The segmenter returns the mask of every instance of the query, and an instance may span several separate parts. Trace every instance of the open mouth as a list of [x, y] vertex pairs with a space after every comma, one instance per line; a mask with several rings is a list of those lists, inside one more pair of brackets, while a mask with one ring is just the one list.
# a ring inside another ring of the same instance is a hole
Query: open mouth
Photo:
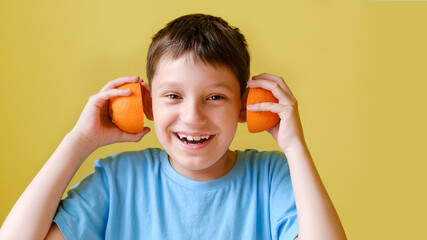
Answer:
[[186, 144], [191, 144], [195, 145], [202, 144], [208, 141], [214, 137], [214, 135], [189, 135], [181, 133], [176, 133], [176, 135], [180, 141], [181, 141]]

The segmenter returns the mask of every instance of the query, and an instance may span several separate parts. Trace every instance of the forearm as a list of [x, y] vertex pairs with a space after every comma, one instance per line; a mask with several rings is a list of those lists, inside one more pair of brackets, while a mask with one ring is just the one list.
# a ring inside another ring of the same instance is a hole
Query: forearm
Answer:
[[56, 150], [26, 189], [16, 203], [6, 219], [0, 231], [0, 239], [44, 239], [50, 227], [63, 193], [74, 175], [83, 162], [93, 150], [79, 140], [76, 135], [71, 133], [66, 135]]
[[300, 233], [298, 239], [326, 239], [330, 240], [337, 239], [346, 239], [344, 231], [338, 216], [323, 184], [313, 162], [308, 149], [305, 146], [300, 148], [290, 150], [285, 153], [289, 163], [293, 187], [296, 201]]

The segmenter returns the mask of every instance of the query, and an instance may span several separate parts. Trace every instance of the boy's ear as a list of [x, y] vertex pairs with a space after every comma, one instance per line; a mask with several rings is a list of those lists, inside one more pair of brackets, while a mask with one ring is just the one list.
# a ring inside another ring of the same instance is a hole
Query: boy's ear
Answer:
[[142, 82], [141, 85], [142, 85], [143, 95], [143, 110], [145, 115], [149, 120], [153, 121], [152, 102], [152, 100], [150, 92], [150, 88], [148, 84], [144, 82]]
[[241, 123], [245, 123], [246, 121], [246, 110], [247, 100], [249, 89], [250, 88], [246, 88], [244, 93], [241, 99], [241, 107], [239, 117], [239, 122]]

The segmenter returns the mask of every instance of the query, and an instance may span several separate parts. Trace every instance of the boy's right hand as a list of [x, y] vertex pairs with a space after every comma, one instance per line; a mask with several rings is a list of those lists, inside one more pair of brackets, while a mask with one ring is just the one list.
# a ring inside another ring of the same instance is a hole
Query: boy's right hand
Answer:
[[150, 128], [144, 127], [143, 132], [136, 134], [127, 133], [119, 129], [110, 119], [108, 106], [110, 98], [120, 96], [128, 96], [132, 93], [130, 89], [115, 89], [118, 87], [127, 83], [139, 82], [144, 85], [144, 88], [148, 88], [148, 85], [144, 83], [138, 76], [129, 76], [127, 77], [122, 77], [111, 81], [107, 84], [96, 94], [91, 96], [88, 101], [78, 121], [70, 133], [78, 139], [86, 147], [94, 150], [102, 146], [118, 142], [136, 142], [140, 141], [142, 137], [150, 131]]

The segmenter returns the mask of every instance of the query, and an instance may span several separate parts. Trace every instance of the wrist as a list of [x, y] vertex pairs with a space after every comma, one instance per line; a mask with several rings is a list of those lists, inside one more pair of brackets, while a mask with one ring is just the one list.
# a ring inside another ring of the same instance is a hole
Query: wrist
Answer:
[[96, 142], [87, 137], [83, 134], [77, 131], [73, 130], [67, 134], [64, 138], [63, 141], [64, 141], [72, 145], [75, 149], [77, 151], [88, 156], [89, 155], [98, 148]]
[[291, 141], [289, 141], [287, 145], [282, 147], [281, 146], [281, 150], [286, 154], [287, 153], [300, 152], [304, 151], [308, 151], [308, 148], [304, 139], [294, 139]]
[[310, 153], [306, 144], [305, 143], [301, 143], [299, 144], [295, 144], [284, 149], [282, 149], [288, 161], [288, 162], [292, 162], [297, 161], [302, 157], [305, 158], [309, 157], [310, 159]]

